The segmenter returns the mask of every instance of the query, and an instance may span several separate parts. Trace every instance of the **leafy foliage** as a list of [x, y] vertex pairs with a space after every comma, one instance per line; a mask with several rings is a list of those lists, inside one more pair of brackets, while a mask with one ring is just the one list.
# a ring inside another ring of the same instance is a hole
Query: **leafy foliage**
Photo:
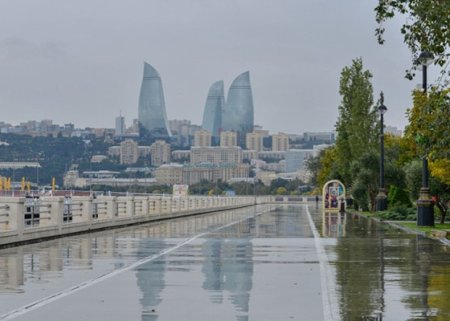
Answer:
[[[402, 26], [400, 30], [404, 37], [404, 41], [416, 59], [422, 50], [430, 51], [435, 57], [435, 63], [444, 68], [442, 72], [445, 72], [445, 67], [449, 60], [450, 56], [450, 2], [447, 0], [379, 0], [375, 9], [378, 26], [376, 30], [376, 35], [379, 43], [383, 44], [385, 41], [383, 36], [385, 31], [384, 23], [392, 18], [397, 14], [406, 15], [408, 19]], [[407, 71], [407, 78], [411, 79], [414, 75], [414, 71], [417, 67], [413, 65], [411, 70]]]
[[416, 153], [429, 159], [429, 166], [431, 174], [431, 191], [437, 198], [437, 206], [441, 212], [441, 216], [444, 220], [450, 199], [450, 121], [450, 89], [440, 90], [433, 88], [428, 94], [420, 91], [413, 92], [413, 98], [414, 106], [408, 112], [410, 122], [406, 132], [407, 137], [411, 140], [415, 139], [416, 147]]
[[374, 149], [377, 145], [377, 139], [376, 112], [373, 105], [373, 91], [371, 81], [372, 75], [368, 70], [364, 70], [362, 59], [358, 58], [353, 60], [352, 65], [343, 69], [341, 73], [339, 92], [342, 98], [339, 108], [339, 117], [336, 126], [336, 130], [338, 134], [336, 141], [337, 162], [344, 185], [350, 185], [352, 181], [352, 175], [350, 171], [350, 164], [354, 161], [359, 159], [367, 150]]
[[411, 202], [409, 198], [409, 196], [406, 190], [397, 186], [391, 184], [388, 195], [388, 199], [389, 207], [398, 206], [402, 206], [409, 207], [411, 206]]
[[421, 160], [417, 159], [412, 161], [404, 166], [406, 185], [411, 199], [417, 199], [419, 195], [419, 191], [421, 186], [422, 172], [422, 165]]
[[379, 157], [374, 151], [368, 151], [357, 160], [353, 162], [351, 169], [353, 174], [353, 180], [352, 193], [357, 204], [364, 210], [374, 210], [376, 204], [375, 200], [378, 193], [379, 185], [378, 186], [379, 164]]
[[450, 117], [450, 88], [443, 91], [433, 88], [429, 94], [419, 91], [413, 92], [413, 108], [408, 110], [409, 124], [406, 130], [406, 136], [416, 142], [417, 152], [420, 156], [426, 156], [432, 160], [450, 158], [450, 125], [449, 121]]

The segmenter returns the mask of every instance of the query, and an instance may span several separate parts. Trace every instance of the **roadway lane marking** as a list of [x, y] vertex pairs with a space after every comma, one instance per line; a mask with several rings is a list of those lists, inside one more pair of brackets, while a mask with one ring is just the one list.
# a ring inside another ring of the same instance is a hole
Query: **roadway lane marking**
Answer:
[[124, 272], [134, 269], [143, 264], [153, 261], [178, 249], [190, 243], [195, 240], [228, 227], [235, 225], [260, 215], [268, 211], [270, 211], [271, 207], [265, 207], [261, 211], [253, 213], [254, 214], [218, 227], [206, 232], [198, 234], [181, 242], [170, 248], [163, 250], [158, 253], [141, 259], [131, 264], [116, 270], [104, 274], [97, 277], [78, 284], [69, 288], [55, 293], [8, 312], [0, 316], [0, 320], [11, 320], [37, 309], [38, 309], [72, 294], [114, 277]]
[[319, 233], [313, 221], [307, 205], [304, 205], [308, 218], [309, 224], [313, 234], [314, 238], [316, 251], [319, 261], [320, 270], [321, 288], [321, 292], [323, 307], [324, 321], [333, 321], [340, 320], [338, 306], [336, 301], [336, 297], [333, 279], [331, 276], [331, 272], [328, 263], [328, 259], [324, 248], [321, 243], [321, 238]]

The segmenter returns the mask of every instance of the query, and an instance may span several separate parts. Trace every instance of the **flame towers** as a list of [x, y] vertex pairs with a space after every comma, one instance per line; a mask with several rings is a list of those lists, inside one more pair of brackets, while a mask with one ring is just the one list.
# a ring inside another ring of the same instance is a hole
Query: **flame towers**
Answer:
[[213, 137], [218, 137], [221, 130], [237, 132], [239, 145], [243, 146], [245, 141], [246, 134], [253, 131], [254, 123], [254, 112], [252, 92], [249, 73], [248, 71], [238, 75], [232, 83], [228, 92], [226, 103], [224, 103], [224, 96], [223, 81], [217, 81], [210, 87], [204, 110], [202, 127], [211, 132]]
[[[205, 104], [202, 127], [210, 132], [217, 144], [221, 130], [228, 131], [233, 131], [237, 133], [238, 143], [241, 147], [245, 145], [246, 134], [253, 131], [254, 123], [254, 112], [252, 90], [250, 83], [250, 73], [246, 71], [235, 78], [229, 89], [226, 101], [224, 94], [224, 85], [223, 81], [217, 81], [210, 86]], [[138, 113], [139, 129], [141, 138], [153, 140], [156, 139], [164, 139], [172, 137], [166, 113], [165, 102], [161, 78], [156, 69], [149, 64], [144, 62], [144, 67], [143, 78], [140, 90]]]
[[254, 123], [254, 113], [252, 91], [250, 81], [249, 73], [248, 71], [238, 75], [232, 83], [228, 92], [225, 108], [223, 109], [222, 120], [222, 126], [223, 130], [230, 130], [238, 132], [238, 141], [239, 145], [243, 145], [245, 141], [245, 135], [248, 133], [253, 131]]
[[220, 134], [220, 130], [222, 126], [222, 116], [223, 108], [225, 103], [224, 92], [224, 85], [223, 81], [217, 81], [211, 85], [208, 94], [205, 105], [202, 124], [202, 128], [208, 130], [212, 135], [215, 140], [218, 140]]
[[171, 135], [166, 114], [164, 95], [160, 76], [156, 69], [147, 63], [144, 63], [144, 70], [142, 83], [140, 91], [139, 102], [138, 117], [141, 137], [147, 133], [154, 137], [166, 137]]

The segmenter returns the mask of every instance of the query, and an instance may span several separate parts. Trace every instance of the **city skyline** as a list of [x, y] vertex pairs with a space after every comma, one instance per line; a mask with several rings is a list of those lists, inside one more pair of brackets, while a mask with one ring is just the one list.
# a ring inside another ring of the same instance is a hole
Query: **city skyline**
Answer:
[[[73, 122], [82, 127], [110, 127], [119, 112], [128, 120], [137, 118], [136, 107], [138, 103], [142, 60], [151, 61], [163, 76], [168, 119], [189, 119], [201, 125], [205, 90], [219, 75], [224, 79], [230, 79], [243, 70], [251, 70], [254, 104], [257, 108], [254, 122], [273, 132], [332, 131], [337, 118], [340, 99], [338, 92], [340, 71], [355, 58], [362, 57], [365, 67], [373, 73], [374, 97], [376, 102], [381, 89], [385, 94], [387, 108], [386, 123], [402, 129], [407, 123], [405, 112], [412, 105], [411, 92], [421, 81], [418, 76], [412, 81], [404, 80], [404, 71], [411, 66], [412, 58], [400, 34], [401, 18], [392, 20], [386, 32], [386, 45], [379, 46], [373, 33], [376, 27], [373, 9], [377, 1], [346, 0], [337, 2], [318, 1], [306, 3], [290, 0], [281, 3], [251, 0], [244, 3], [237, 1], [223, 3], [216, 1], [205, 2], [197, 0], [189, 3], [177, 0], [168, 3], [133, 0], [126, 3], [101, 0], [95, 3], [79, 1], [58, 2], [22, 0], [18, 2], [0, 2], [0, 28], [5, 31], [0, 38], [0, 104], [3, 121], [16, 124], [29, 119], [52, 119], [59, 124]], [[430, 65], [429, 81], [433, 81], [438, 73], [437, 68]]]

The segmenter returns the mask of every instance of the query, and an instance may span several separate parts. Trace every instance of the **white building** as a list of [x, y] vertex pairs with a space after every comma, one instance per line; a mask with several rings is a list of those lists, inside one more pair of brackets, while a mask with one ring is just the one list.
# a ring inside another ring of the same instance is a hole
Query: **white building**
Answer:
[[215, 182], [221, 180], [226, 182], [233, 178], [240, 177], [248, 177], [249, 173], [249, 165], [245, 164], [217, 164], [206, 163], [202, 164], [183, 165], [177, 164], [163, 165], [155, 170], [155, 177], [158, 184], [185, 184], [189, 185], [197, 183], [203, 180]]
[[243, 157], [242, 149], [237, 146], [233, 147], [191, 147], [191, 164], [204, 163], [211, 163], [215, 164], [226, 163], [234, 163], [238, 164], [242, 163]]
[[260, 132], [254, 132], [256, 131], [249, 133], [246, 134], [246, 149], [251, 150], [258, 152], [263, 150], [263, 142], [264, 134]]
[[289, 148], [289, 137], [287, 134], [281, 133], [276, 134], [272, 135], [272, 151], [287, 151]]
[[154, 166], [161, 166], [159, 165], [170, 163], [171, 155], [171, 149], [170, 144], [169, 144], [162, 140], [157, 140], [150, 146], [151, 160], [151, 164]]
[[133, 141], [134, 140], [127, 139], [120, 144], [120, 163], [123, 164], [133, 164], [137, 162], [139, 157], [139, 151], [137, 142]]

